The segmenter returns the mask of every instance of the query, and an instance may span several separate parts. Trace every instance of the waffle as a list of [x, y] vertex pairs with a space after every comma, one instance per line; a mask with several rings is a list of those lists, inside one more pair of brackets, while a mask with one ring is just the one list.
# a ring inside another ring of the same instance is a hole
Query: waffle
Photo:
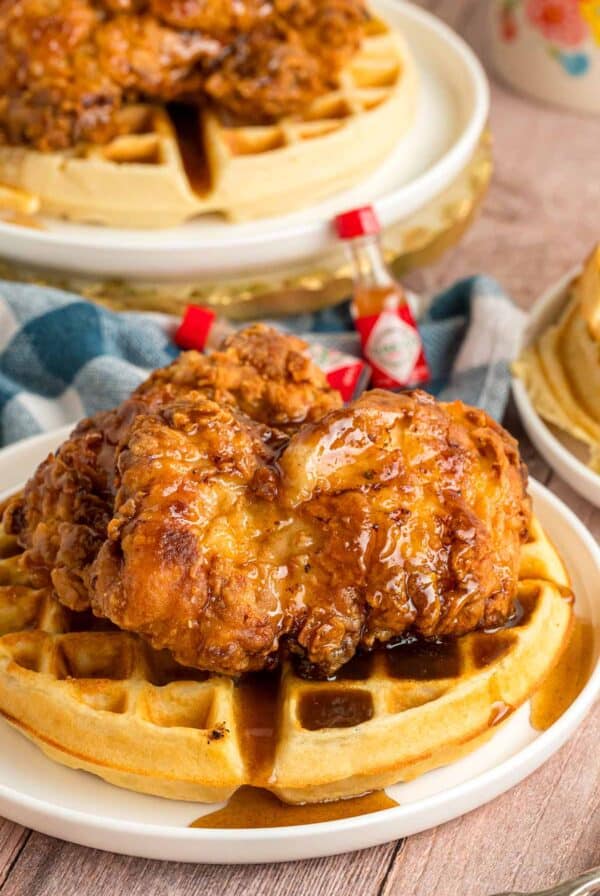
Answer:
[[229, 126], [213, 111], [204, 111], [196, 121], [192, 110], [172, 114], [163, 106], [133, 105], [122, 110], [122, 131], [127, 132], [103, 146], [82, 146], [72, 151], [44, 153], [21, 147], [0, 147], [0, 198], [15, 189], [15, 202], [24, 203], [23, 191], [43, 214], [116, 227], [157, 228], [171, 227], [199, 214], [218, 212], [235, 221], [285, 213], [312, 203], [356, 183], [381, 162], [412, 123], [416, 96], [416, 68], [402, 36], [377, 19], [372, 20], [360, 50], [340, 74], [337, 88], [315, 100], [301, 117], [285, 118], [275, 124], [259, 126]]
[[166, 652], [155, 652], [140, 639], [90, 616], [66, 611], [27, 567], [14, 539], [0, 532], [0, 712], [51, 758], [70, 767], [89, 771], [118, 786], [171, 798], [211, 802], [225, 800], [242, 784], [266, 787], [287, 802], [312, 802], [348, 797], [414, 777], [466, 754], [491, 735], [513, 710], [526, 701], [556, 661], [568, 636], [572, 619], [572, 602], [565, 568], [535, 519], [521, 561], [518, 610], [512, 625], [492, 633], [473, 633], [451, 643], [406, 644], [355, 658], [334, 679], [324, 682], [302, 680], [288, 664], [280, 672], [254, 676], [237, 684], [227, 678], [206, 675], [178, 666]]

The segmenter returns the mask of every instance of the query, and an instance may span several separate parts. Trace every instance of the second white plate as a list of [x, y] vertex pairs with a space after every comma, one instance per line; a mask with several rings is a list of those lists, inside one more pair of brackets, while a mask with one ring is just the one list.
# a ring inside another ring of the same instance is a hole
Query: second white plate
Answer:
[[[552, 469], [578, 493], [595, 505], [600, 507], [600, 476], [584, 463], [585, 448], [557, 429], [548, 425], [539, 415], [522, 381], [515, 376], [512, 381], [512, 388], [516, 404], [524, 427], [531, 441]], [[557, 321], [567, 302], [569, 288], [575, 277], [582, 273], [579, 267], [571, 271], [541, 297], [535, 304], [530, 313], [528, 323], [523, 334], [522, 348], [534, 343], [544, 330]]]

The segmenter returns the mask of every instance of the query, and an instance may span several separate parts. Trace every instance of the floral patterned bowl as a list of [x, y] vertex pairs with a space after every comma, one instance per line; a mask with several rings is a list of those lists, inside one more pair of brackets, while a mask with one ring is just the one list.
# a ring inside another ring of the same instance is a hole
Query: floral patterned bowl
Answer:
[[491, 15], [492, 52], [495, 66], [499, 74], [512, 86], [537, 98], [581, 111], [600, 114], [600, 0], [491, 0]]

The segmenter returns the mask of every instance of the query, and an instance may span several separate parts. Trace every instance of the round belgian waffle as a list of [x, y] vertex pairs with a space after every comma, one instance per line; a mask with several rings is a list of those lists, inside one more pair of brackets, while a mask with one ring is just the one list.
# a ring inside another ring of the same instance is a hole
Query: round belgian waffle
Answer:
[[266, 787], [288, 802], [313, 802], [352, 796], [414, 777], [470, 752], [531, 695], [556, 661], [568, 637], [572, 619], [572, 601], [566, 570], [536, 520], [522, 552], [517, 612], [510, 626], [494, 632], [476, 632], [449, 643], [406, 643], [356, 658], [331, 681], [304, 681], [286, 664], [281, 672], [252, 677], [240, 683], [177, 666], [167, 653], [153, 651], [137, 636], [120, 631], [86, 613], [76, 614], [65, 609], [27, 567], [16, 540], [0, 531], [0, 713], [53, 759], [67, 766], [93, 772], [111, 783], [134, 790], [183, 800], [220, 801], [245, 784]]

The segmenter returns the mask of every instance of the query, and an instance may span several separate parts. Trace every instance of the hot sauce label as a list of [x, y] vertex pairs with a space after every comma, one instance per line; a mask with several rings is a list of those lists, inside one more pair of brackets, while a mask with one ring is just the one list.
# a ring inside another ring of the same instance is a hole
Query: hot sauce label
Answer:
[[361, 393], [366, 386], [371, 372], [369, 367], [363, 360], [326, 347], [322, 345], [313, 343], [309, 347], [307, 354], [315, 364], [323, 370], [330, 386], [340, 392], [344, 401], [349, 401]]
[[429, 371], [420, 337], [408, 305], [404, 305], [394, 310], [385, 310], [378, 314], [357, 318], [355, 322], [356, 328], [360, 335], [364, 354], [372, 368], [372, 386], [384, 388], [399, 388], [407, 385], [420, 383], [429, 379]]

